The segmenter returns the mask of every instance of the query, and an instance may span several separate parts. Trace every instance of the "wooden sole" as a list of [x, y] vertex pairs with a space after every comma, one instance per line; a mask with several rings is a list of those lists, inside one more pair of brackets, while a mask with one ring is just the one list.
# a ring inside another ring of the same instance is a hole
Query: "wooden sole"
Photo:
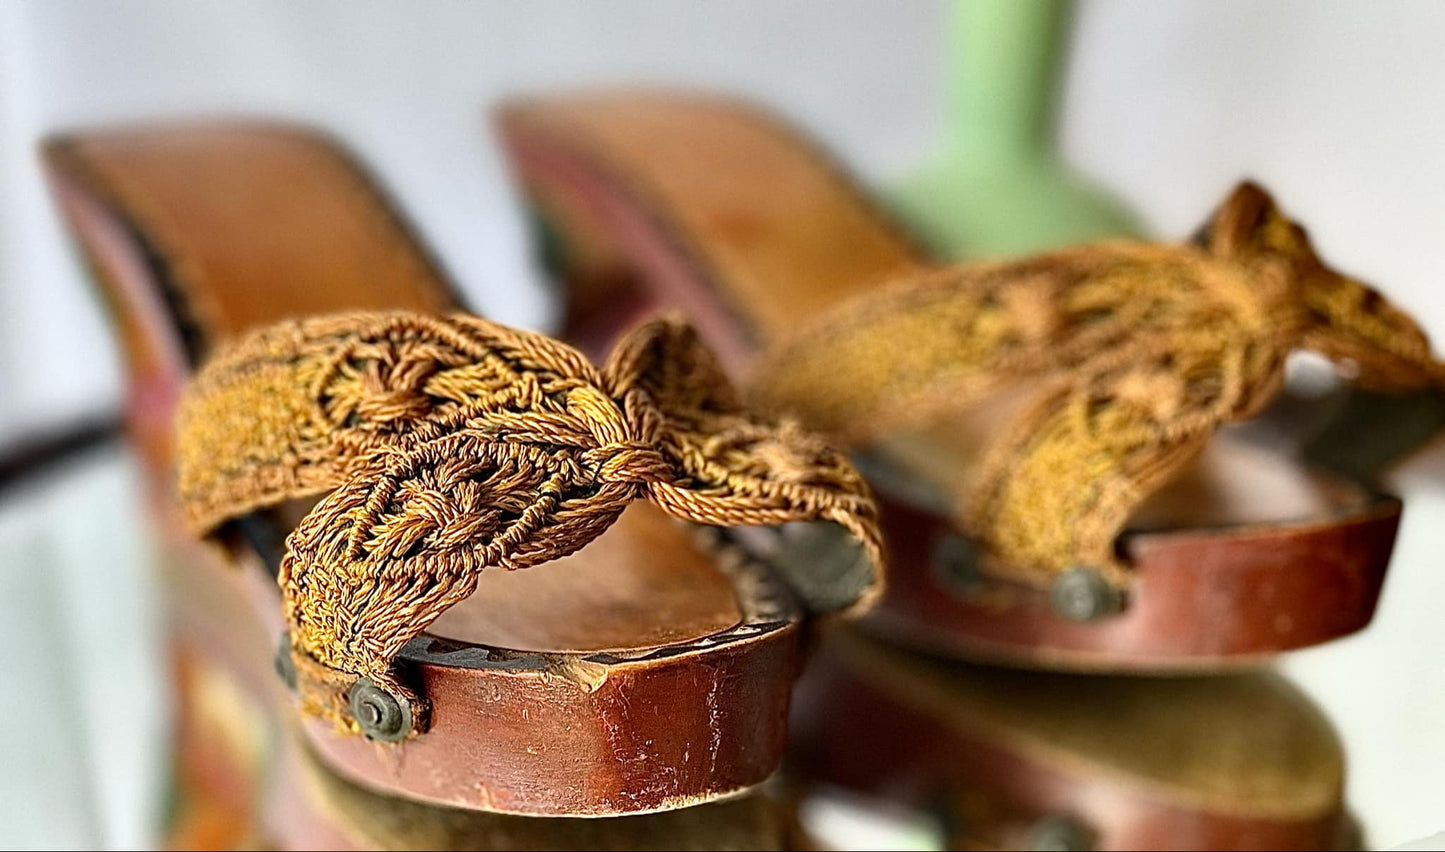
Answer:
[[[765, 793], [756, 793], [693, 807], [652, 814], [596, 819], [572, 818], [539, 819], [428, 805], [395, 797], [382, 796], [331, 771], [326, 762], [301, 748], [297, 755], [304, 794], [314, 809], [314, 828], [292, 824], [294, 833], [277, 836], [287, 848], [337, 848], [328, 834], [350, 845], [342, 848], [389, 850], [538, 850], [561, 849], [621, 850], [798, 849], [800, 833], [788, 808]], [[314, 836], [320, 845], [308, 841]]]
[[802, 835], [787, 804], [766, 793], [754, 793], [686, 809], [607, 819], [538, 819], [428, 804], [375, 791], [338, 773], [291, 720], [286, 692], [265, 661], [273, 619], [271, 607], [250, 607], [235, 570], [215, 559], [196, 554], [196, 545], [173, 535], [166, 569], [167, 607], [177, 674], [176, 802], [167, 831], [166, 849], [275, 849], [670, 849], [796, 849]]
[[[557, 270], [576, 295], [572, 336], [599, 351], [633, 316], [680, 307], [743, 374], [753, 350], [779, 332], [756, 304], [766, 293], [787, 291], [795, 277], [809, 293], [792, 298], [799, 307], [793, 323], [807, 323], [810, 311], [882, 282], [884, 271], [917, 268], [924, 264], [872, 201], [813, 145], [775, 119], [732, 101], [695, 95], [634, 93], [517, 102], [500, 110], [497, 121], [525, 190], [556, 243], [577, 245], [581, 263]], [[946, 515], [909, 496], [909, 473], [890, 473], [871, 478], [880, 495], [891, 553], [891, 585], [867, 624], [894, 638], [968, 658], [1044, 668], [1133, 671], [1204, 671], [1251, 665], [1279, 652], [1314, 645], [1361, 630], [1373, 618], [1398, 523], [1400, 502], [1344, 483], [1318, 512], [1255, 524], [1233, 520], [1128, 534], [1119, 544], [1135, 578], [1119, 613], [1083, 624], [1055, 612], [1043, 590], [970, 572], [961, 582], [947, 552], [958, 537]], [[831, 292], [806, 267], [829, 248], [838, 286]], [[799, 234], [798, 215], [812, 223]]]
[[426, 635], [410, 643], [399, 659], [408, 679], [434, 702], [429, 728], [423, 736], [392, 749], [363, 739], [338, 737], [320, 720], [307, 721], [307, 735], [317, 753], [336, 770], [372, 788], [437, 803], [504, 813], [540, 816], [600, 816], [667, 811], [735, 795], [765, 781], [776, 770], [786, 737], [787, 709], [793, 681], [801, 668], [800, 621], [779, 586], [772, 586], [775, 596], [744, 599], [744, 620], [735, 627], [689, 642], [629, 653], [545, 654], [482, 646]]
[[[423, 734], [396, 745], [342, 737], [318, 723], [303, 726], [313, 748], [347, 778], [380, 792], [465, 808], [544, 816], [606, 816], [668, 810], [732, 796], [768, 779], [781, 761], [791, 687], [801, 664], [802, 612], [764, 564], [700, 544], [692, 533], [635, 507], [600, 540], [566, 560], [564, 583], [548, 571], [488, 572], [475, 594], [404, 649], [398, 667], [433, 708]], [[211, 125], [90, 133], [53, 142], [45, 152], [55, 194], [104, 288], [132, 366], [129, 423], [167, 512], [174, 512], [171, 460], [174, 403], [189, 372], [217, 341], [288, 315], [351, 309], [452, 310], [452, 289], [372, 181], [333, 142], [303, 129], [269, 125]], [[237, 589], [270, 624], [270, 643], [283, 633], [273, 563], [288, 525], [279, 511], [252, 517], [225, 535], [228, 569], [198, 563], [198, 571], [230, 570]]]
[[971, 572], [961, 579], [947, 554], [956, 537], [947, 520], [900, 501], [884, 501], [883, 521], [894, 562], [889, 589], [864, 623], [868, 630], [917, 647], [976, 661], [1059, 670], [1152, 673], [1200, 673], [1256, 666], [1284, 651], [1316, 645], [1359, 631], [1370, 623], [1381, 591], [1400, 518], [1401, 502], [1393, 497], [1376, 496], [1347, 513], [1318, 523], [1127, 534], [1121, 542], [1135, 576], [1125, 607], [1113, 615], [1088, 623], [1063, 618], [1052, 606], [1046, 590]]
[[1337, 736], [1317, 707], [1277, 675], [1257, 673], [1199, 678], [1083, 677], [967, 666], [905, 652], [856, 636], [844, 636], [823, 648], [800, 689], [797, 728], [807, 732], [795, 762], [809, 780], [827, 782], [938, 816], [948, 833], [948, 848], [1202, 849], [1344, 849], [1359, 838], [1342, 802], [1343, 758]]

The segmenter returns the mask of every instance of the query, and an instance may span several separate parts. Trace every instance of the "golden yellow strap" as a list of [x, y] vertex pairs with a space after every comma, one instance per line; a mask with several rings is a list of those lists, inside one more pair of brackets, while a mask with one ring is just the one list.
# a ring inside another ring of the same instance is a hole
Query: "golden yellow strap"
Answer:
[[1280, 388], [1286, 356], [1296, 348], [1311, 348], [1347, 365], [1358, 381], [1373, 388], [1401, 390], [1439, 385], [1445, 374], [1418, 326], [1374, 291], [1329, 269], [1319, 260], [1301, 229], [1283, 216], [1262, 189], [1244, 184], [1218, 210], [1198, 245], [1157, 245], [1123, 242], [1086, 246], [1019, 261], [959, 266], [902, 280], [846, 303], [761, 359], [755, 374], [755, 396], [769, 407], [798, 413], [807, 425], [850, 443], [863, 445], [976, 405], [991, 392], [1027, 384], [1035, 401], [999, 431], [959, 509], [960, 524], [983, 544], [989, 569], [1036, 582], [1082, 562], [1124, 584], [1128, 576], [1115, 555], [1114, 542], [1133, 510], [1188, 462], [1221, 424], [1254, 416]]
[[408, 697], [391, 664], [404, 645], [448, 608], [471, 594], [483, 568], [524, 568], [572, 553], [602, 533], [631, 501], [645, 497], [681, 519], [725, 527], [823, 520], [841, 525], [863, 546], [875, 581], [881, 577], [881, 549], [875, 510], [864, 482], [841, 455], [793, 424], [760, 421], [743, 410], [725, 377], [689, 327], [671, 319], [648, 322], [627, 334], [601, 369], [558, 341], [460, 314], [443, 319], [401, 312], [352, 314], [288, 322], [262, 329], [226, 348], [201, 370], [183, 400], [180, 417], [180, 492], [198, 533], [257, 508], [329, 491], [289, 536], [280, 578], [305, 708], [354, 731], [344, 693], [359, 677]]

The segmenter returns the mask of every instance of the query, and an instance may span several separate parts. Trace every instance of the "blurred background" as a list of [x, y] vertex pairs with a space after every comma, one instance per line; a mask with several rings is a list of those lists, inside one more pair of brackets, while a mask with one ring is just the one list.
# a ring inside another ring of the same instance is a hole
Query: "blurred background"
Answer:
[[[485, 118], [486, 105], [515, 92], [618, 82], [662, 83], [734, 92], [767, 103], [811, 131], [869, 183], [895, 187], [935, 155], [947, 129], [947, 15], [943, 2], [871, 0], [672, 2], [480, 2], [80, 0], [0, 0], [0, 456], [75, 424], [111, 419], [120, 408], [123, 380], [115, 342], [43, 185], [36, 159], [36, 140], [59, 130], [141, 118], [247, 113], [299, 118], [336, 132], [377, 172], [477, 309], [504, 323], [547, 329], [556, 317], [543, 277], [533, 265], [522, 212]], [[1329, 262], [1380, 286], [1439, 338], [1445, 338], [1445, 241], [1439, 234], [1445, 194], [1445, 5], [1434, 2], [1255, 2], [1094, 0], [1076, 5], [1058, 128], [1063, 157], [1128, 203], [1151, 234], [1183, 238], [1241, 176], [1258, 178], [1307, 226]], [[0, 747], [0, 846], [150, 845], [162, 784], [155, 758], [163, 742], [165, 694], [134, 472], [124, 452], [102, 447], [65, 472], [10, 484], [0, 494], [0, 694], [12, 717]], [[1402, 535], [1375, 624], [1360, 636], [1290, 656], [1281, 667], [1325, 708], [1344, 738], [1348, 759], [1348, 798], [1376, 848], [1398, 845], [1445, 830], [1445, 666], [1441, 666], [1445, 488], [1441, 464], [1426, 457], [1399, 476], [1407, 507]]]

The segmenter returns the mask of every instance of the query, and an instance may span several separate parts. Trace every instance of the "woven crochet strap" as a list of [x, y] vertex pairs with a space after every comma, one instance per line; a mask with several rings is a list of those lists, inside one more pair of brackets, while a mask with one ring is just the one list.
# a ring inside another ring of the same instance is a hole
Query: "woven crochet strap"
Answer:
[[1231, 194], [1194, 246], [1115, 242], [1076, 248], [1025, 260], [953, 267], [905, 280], [845, 305], [760, 359], [753, 388], [760, 402], [799, 414], [806, 424], [852, 444], [866, 444], [895, 431], [925, 425], [1024, 381], [1039, 389], [1036, 398], [986, 447], [978, 475], [957, 498], [960, 525], [983, 545], [986, 569], [1039, 583], [1075, 564], [1092, 565], [1121, 585], [1129, 580], [1113, 544], [1131, 514], [1147, 496], [1178, 473], [1221, 424], [1254, 416], [1279, 390], [1286, 357], [1293, 348], [1311, 348], [1337, 361], [1356, 381], [1376, 389], [1407, 390], [1440, 384], [1444, 374], [1419, 326], [1374, 291], [1329, 269], [1319, 260], [1301, 229], [1284, 217], [1261, 189], [1247, 183]]
[[791, 423], [769, 423], [751, 417], [689, 327], [672, 320], [655, 320], [628, 333], [601, 370], [564, 343], [466, 316], [439, 319], [404, 313], [365, 313], [288, 322], [255, 332], [217, 354], [189, 387], [180, 412], [180, 490], [192, 523], [201, 534], [257, 508], [329, 491], [290, 534], [279, 578], [305, 708], [355, 733], [344, 696], [361, 676], [415, 702], [392, 668], [397, 653], [446, 609], [473, 593], [482, 569], [530, 567], [574, 552], [606, 530], [632, 500], [646, 497], [677, 518], [725, 527], [831, 520], [857, 539], [875, 581], [882, 565], [875, 510], [863, 481], [841, 455]]

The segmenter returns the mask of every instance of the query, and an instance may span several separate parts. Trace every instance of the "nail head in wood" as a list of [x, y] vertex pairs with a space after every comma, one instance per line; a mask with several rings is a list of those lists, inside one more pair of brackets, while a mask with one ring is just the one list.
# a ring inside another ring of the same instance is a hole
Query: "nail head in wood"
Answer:
[[348, 694], [352, 716], [360, 726], [364, 735], [370, 739], [386, 742], [396, 742], [405, 738], [412, 731], [413, 721], [411, 707], [408, 701], [377, 685], [368, 678], [362, 678], [355, 683]]
[[1090, 566], [1076, 566], [1065, 571], [1054, 580], [1049, 592], [1049, 603], [1055, 613], [1070, 620], [1083, 623], [1096, 621], [1119, 612], [1123, 607], [1123, 596], [1121, 591], [1107, 580], [1098, 570]]

